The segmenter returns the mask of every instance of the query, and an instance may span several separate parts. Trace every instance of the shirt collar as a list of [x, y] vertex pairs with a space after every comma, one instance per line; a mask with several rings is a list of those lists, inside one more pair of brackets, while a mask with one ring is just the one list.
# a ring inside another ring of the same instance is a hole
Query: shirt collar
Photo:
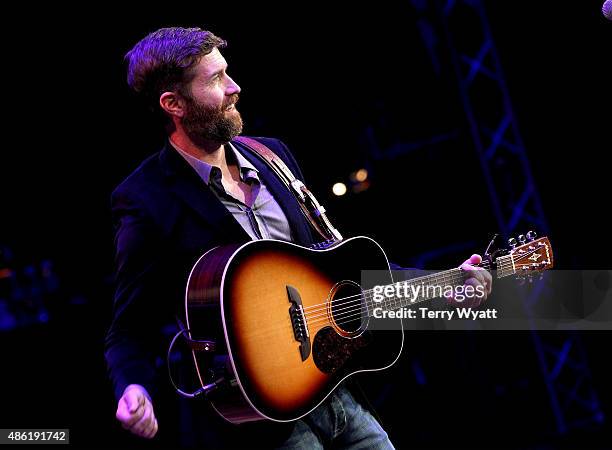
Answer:
[[[229, 162], [236, 162], [239, 169], [242, 180], [245, 181], [250, 178], [259, 181], [258, 170], [245, 158], [238, 151], [230, 142], [225, 145], [226, 157]], [[176, 145], [173, 141], [169, 139], [171, 146], [178, 151], [181, 156], [188, 162], [206, 184], [210, 184], [211, 173], [214, 168], [221, 170], [217, 167], [207, 163], [189, 154]]]

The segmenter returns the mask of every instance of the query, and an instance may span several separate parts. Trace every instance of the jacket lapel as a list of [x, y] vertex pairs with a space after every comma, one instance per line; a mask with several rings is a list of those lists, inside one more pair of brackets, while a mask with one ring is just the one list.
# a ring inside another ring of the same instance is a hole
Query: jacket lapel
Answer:
[[218, 229], [223, 237], [229, 242], [238, 242], [247, 241], [251, 238], [227, 209], [197, 174], [168, 142], [160, 154], [160, 164], [165, 174], [169, 189], [180, 199], [199, 214], [205, 220]]

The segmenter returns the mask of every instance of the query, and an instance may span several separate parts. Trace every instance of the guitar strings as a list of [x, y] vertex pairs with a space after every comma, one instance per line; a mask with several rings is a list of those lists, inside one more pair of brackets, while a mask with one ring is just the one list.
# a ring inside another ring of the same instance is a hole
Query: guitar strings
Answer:
[[[359, 318], [363, 318], [363, 312], [369, 312], [370, 310], [367, 305], [363, 305], [359, 308], [354, 308], [353, 310], [343, 314], [341, 320], [334, 320], [333, 323], [337, 326], [343, 325], [349, 323], [354, 322]], [[331, 324], [327, 317], [319, 319], [307, 323], [310, 332], [314, 333], [319, 330], [318, 326], [320, 325]], [[279, 331], [279, 327], [271, 327], [265, 330], [258, 330], [258, 335], [261, 336], [262, 332], [268, 335]], [[437, 297], [431, 298], [422, 298], [412, 303], [414, 304], [419, 304], [428, 300], [432, 300]], [[284, 328], [288, 329], [292, 328], [290, 324], [286, 324]], [[364, 318], [372, 317], [368, 315]], [[344, 330], [350, 333], [352, 331]], [[360, 325], [359, 329], [363, 325]]]
[[[365, 290], [360, 294], [332, 300], [332, 304], [337, 301], [345, 300], [353, 298], [354, 299], [343, 303], [341, 307], [334, 310], [330, 313], [334, 317], [334, 321], [337, 325], [353, 321], [352, 318], [361, 317], [364, 311], [370, 313], [370, 309], [374, 306], [373, 295], [367, 295], [372, 293], [372, 290]], [[448, 271], [442, 275], [440, 273], [417, 278], [405, 281], [413, 284], [418, 280], [425, 280], [432, 277], [438, 282], [457, 284], [464, 278], [466, 271], [456, 268]], [[324, 307], [309, 311], [308, 314], [304, 314], [307, 326], [329, 321], [329, 314], [328, 309], [331, 302], [328, 301], [320, 305], [325, 305]], [[393, 305], [398, 308], [409, 305], [403, 305], [401, 299], [391, 300], [397, 304]], [[418, 300], [409, 302], [414, 304], [428, 299], [437, 298], [437, 296], [431, 297], [427, 296]], [[383, 305], [387, 308], [391, 304], [389, 300]], [[483, 264], [479, 267], [488, 268], [488, 264]], [[354, 306], [350, 304], [356, 302], [360, 302]], [[312, 305], [310, 309], [319, 305]], [[352, 319], [347, 321], [344, 319]]]
[[[353, 299], [353, 300], [342, 302], [341, 307], [336, 309], [335, 311], [341, 311], [350, 307], [351, 306], [345, 306], [360, 300], [365, 294], [373, 292], [371, 290], [364, 290], [362, 293], [342, 298], [334, 299], [330, 302], [328, 301], [320, 305], [326, 305], [323, 307], [312, 311], [304, 312], [305, 319], [315, 318], [321, 315], [321, 312], [326, 312], [330, 304], [336, 302], [340, 302], [344, 300]], [[464, 274], [463, 272], [456, 272], [457, 268], [441, 277], [440, 276], [435, 281], [442, 283], [447, 283], [451, 282], [453, 283], [460, 281]], [[409, 284], [419, 284], [413, 282], [411, 279]], [[399, 285], [406, 282], [399, 282], [394, 285]]]
[[[373, 295], [367, 295], [372, 293], [372, 290], [366, 290], [359, 294], [347, 297], [337, 299], [333, 299], [331, 303], [353, 298], [353, 300], [345, 301], [339, 308], [335, 308], [332, 312], [333, 318], [346, 318], [354, 312], [358, 306], [363, 312], [364, 306], [368, 309], [374, 306]], [[445, 273], [441, 277], [440, 273], [432, 275], [434, 280], [439, 283], [446, 283], [457, 284], [464, 279], [466, 271], [457, 271], [461, 268], [456, 268]], [[325, 307], [312, 310], [304, 314], [307, 323], [312, 324], [317, 323], [319, 319], [327, 321], [329, 312], [330, 302], [324, 302]], [[415, 285], [415, 280], [429, 281], [432, 277], [431, 275], [419, 278], [405, 281]], [[391, 301], [396, 303], [398, 302], [403, 306], [401, 299]], [[388, 299], [383, 306], [388, 306], [391, 304]], [[427, 295], [423, 299], [433, 298]], [[357, 305], [352, 305], [356, 302], [360, 303]], [[405, 283], [400, 281], [398, 284]], [[364, 299], [364, 305], [361, 304]], [[415, 300], [410, 302], [414, 304]]]
[[[340, 325], [352, 322], [358, 317], [362, 317], [364, 312], [367, 312], [369, 317], [370, 308], [374, 305], [372, 296], [367, 295], [373, 291], [368, 290], [363, 293], [365, 295], [358, 295], [359, 299], [355, 300], [351, 300], [351, 302], [359, 301], [359, 304], [346, 307], [344, 307], [342, 312], [338, 312], [338, 309], [333, 315], [335, 324]], [[310, 328], [314, 328], [320, 324], [329, 322], [329, 318], [327, 312], [318, 316], [310, 316], [310, 318], [306, 320], [306, 325]], [[465, 273], [452, 271], [452, 272], [446, 274], [445, 278], [454, 278], [453, 282], [459, 282]], [[425, 297], [410, 303], [415, 304], [438, 297]], [[400, 302], [401, 305], [401, 300], [394, 300], [394, 302]], [[389, 302], [384, 306], [390, 306]], [[364, 302], [360, 302], [363, 298]], [[290, 327], [289, 323], [286, 327]]]
[[[354, 322], [357, 318], [362, 317], [365, 311], [369, 314], [365, 317], [369, 317], [370, 307], [374, 305], [372, 296], [373, 289], [361, 291], [362, 293], [337, 299], [332, 299], [332, 303], [336, 301], [350, 300], [344, 304], [332, 314], [334, 318], [333, 322], [337, 325], [342, 325], [347, 323]], [[330, 302], [326, 301], [322, 303], [313, 305], [303, 309], [306, 321], [306, 325], [313, 330], [319, 325], [330, 322], [327, 312]], [[461, 269], [461, 267], [447, 271], [415, 278], [392, 284], [397, 285], [404, 282], [412, 284], [429, 279], [442, 278], [450, 278], [445, 282], [452, 281], [457, 284], [464, 276], [467, 271]], [[502, 260], [497, 263], [501, 272], [509, 269], [514, 272], [513, 261]], [[395, 303], [394, 308], [397, 309], [403, 307], [401, 299], [396, 299], [391, 301]], [[413, 304], [420, 303], [437, 297], [426, 297], [410, 302]], [[486, 261], [476, 266], [489, 271], [489, 262]], [[359, 302], [357, 305], [345, 306], [349, 303], [354, 303]], [[529, 252], [520, 256], [524, 257], [534, 252]], [[386, 307], [390, 306], [389, 300], [385, 305]], [[268, 328], [268, 332], [276, 331]], [[286, 327], [291, 328], [290, 322]], [[457, 269], [462, 271], [457, 273]], [[305, 310], [309, 310], [307, 315]]]
[[[345, 319], [360, 317], [362, 316], [364, 312], [367, 312], [369, 317], [370, 310], [374, 307], [373, 297], [368, 297], [367, 295], [363, 297], [365, 301], [347, 308], [342, 312], [334, 312], [332, 315], [336, 324], [341, 324], [353, 321], [352, 319], [347, 321]], [[389, 307], [394, 302], [394, 310], [411, 304], [413, 305], [420, 302], [439, 297], [435, 296], [433, 297], [424, 297], [414, 301], [410, 301], [404, 305], [401, 299], [394, 300], [385, 304], [384, 307]], [[323, 315], [308, 319], [306, 321], [306, 325], [313, 325], [323, 321], [324, 322], [329, 320], [327, 314], [323, 314]]]
[[[372, 290], [365, 290], [360, 294], [332, 300], [332, 302], [356, 297], [358, 298], [345, 303], [360, 302], [359, 305], [345, 306], [336, 310], [336, 312], [332, 312], [334, 319], [340, 318], [345, 319], [353, 317], [361, 317], [364, 311], [370, 312], [370, 306], [374, 306], [373, 300], [373, 296], [368, 297], [367, 294], [372, 292]], [[419, 280], [424, 280], [428, 278], [439, 278], [435, 281], [440, 282], [440, 278], [450, 278], [444, 281], [455, 284], [461, 281], [467, 271], [458, 268], [448, 271], [412, 279], [405, 281], [414, 284]], [[326, 302], [319, 305], [326, 305], [326, 308], [318, 308], [326, 310], [323, 314], [313, 315], [313, 311], [309, 312], [309, 316], [304, 314], [307, 325], [315, 324], [328, 321], [327, 306], [331, 302]], [[499, 263], [501, 271], [511, 267], [511, 262], [502, 260]], [[394, 307], [399, 308], [409, 305], [403, 305], [401, 299], [396, 299], [391, 301], [395, 303]], [[414, 304], [437, 297], [426, 297], [410, 302]], [[486, 261], [477, 266], [488, 270], [488, 262]], [[333, 320], [337, 324], [347, 323], [354, 320], [344, 321]], [[462, 271], [457, 273], [457, 269]], [[384, 306], [389, 306], [389, 302]], [[361, 302], [362, 298], [366, 301]], [[398, 301], [400, 306], [396, 305]], [[311, 308], [318, 305], [312, 305]], [[393, 283], [399, 284], [404, 282]]]
[[[343, 325], [349, 323], [354, 322], [359, 318], [363, 318], [363, 313], [367, 312], [366, 318], [372, 317], [369, 314], [370, 310], [369, 306], [373, 305], [372, 301], [373, 297], [364, 295], [365, 302], [358, 305], [353, 306], [349, 311], [345, 311], [340, 314], [334, 314], [334, 318], [333, 323], [337, 326]], [[327, 314], [322, 317], [306, 322], [309, 331], [313, 333], [319, 330], [318, 325], [324, 325], [331, 322]], [[275, 326], [264, 330], [258, 330], [259, 336], [263, 333], [267, 335], [278, 332], [279, 328]], [[428, 300], [432, 300], [439, 297], [425, 297], [412, 302], [413, 305], [421, 303]], [[292, 328], [292, 324], [288, 323], [282, 328], [288, 329]], [[393, 302], [397, 302], [401, 300], [396, 300]]]
[[[402, 283], [417, 284], [428, 278], [442, 277], [447, 276], [452, 272], [453, 272], [461, 267], [453, 269], [446, 271], [427, 275], [407, 280], [389, 284], [390, 285], [396, 285]], [[305, 312], [311, 309], [327, 303], [328, 302], [317, 304], [304, 308]], [[477, 266], [489, 271], [488, 262], [484, 262]], [[361, 294], [354, 295], [334, 300], [343, 300], [354, 297], [360, 296]], [[440, 275], [444, 273], [446, 275]]]
[[[403, 283], [414, 284], [423, 283], [426, 279], [446, 278], [452, 276], [457, 273], [455, 271], [461, 268], [456, 268], [448, 271], [435, 274], [432, 274], [412, 279], [390, 284], [388, 285], [399, 285]], [[326, 300], [325, 302], [312, 305], [303, 309], [304, 314], [305, 316], [326, 310], [330, 302]], [[362, 292], [362, 293], [332, 300], [332, 302], [336, 302], [361, 297], [363, 293], [372, 291], [368, 290]], [[489, 271], [488, 262], [479, 266], [477, 266]], [[462, 274], [468, 271], [461, 271]], [[445, 273], [445, 275], [440, 275], [441, 273]]]
[[[366, 290], [359, 294], [337, 299], [333, 299], [332, 302], [353, 299], [344, 303], [342, 308], [338, 309], [333, 313], [334, 319], [334, 324], [339, 325], [354, 322], [355, 318], [363, 316], [363, 312], [370, 312], [370, 306], [373, 306], [373, 296], [367, 296], [373, 292], [373, 290]], [[317, 325], [330, 321], [327, 312], [327, 308], [331, 302], [327, 301], [322, 303], [313, 305], [303, 309], [308, 309], [308, 316], [305, 312], [306, 325], [310, 328], [316, 328]], [[405, 281], [412, 284], [432, 278], [456, 278], [453, 282], [458, 282], [462, 279], [457, 277], [459, 274], [462, 278], [467, 271], [462, 270], [459, 272], [455, 271], [461, 268], [455, 268], [448, 271], [424, 276]], [[498, 263], [502, 271], [511, 267], [511, 262], [502, 260]], [[489, 271], [489, 263], [486, 261], [476, 266]], [[410, 303], [414, 304], [434, 298], [426, 297]], [[394, 302], [400, 302], [400, 306], [395, 305], [397, 308], [402, 307], [401, 300], [394, 300]], [[360, 303], [350, 306], [346, 306], [347, 303], [353, 303], [358, 302]], [[287, 327], [291, 328], [290, 322]], [[392, 283], [395, 284], [403, 283], [405, 282]], [[360, 302], [363, 298], [364, 302]], [[389, 306], [388, 302], [385, 306]], [[317, 313], [323, 312], [323, 314]]]

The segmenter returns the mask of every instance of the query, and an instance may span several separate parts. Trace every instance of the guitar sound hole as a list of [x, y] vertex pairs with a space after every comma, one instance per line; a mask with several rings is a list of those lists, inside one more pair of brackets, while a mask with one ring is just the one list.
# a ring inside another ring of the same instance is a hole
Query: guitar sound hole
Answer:
[[347, 333], [353, 333], [359, 331], [364, 319], [368, 315], [360, 286], [353, 282], [348, 281], [344, 281], [336, 285], [333, 295], [333, 299], [331, 305], [331, 313], [336, 326], [341, 330]]

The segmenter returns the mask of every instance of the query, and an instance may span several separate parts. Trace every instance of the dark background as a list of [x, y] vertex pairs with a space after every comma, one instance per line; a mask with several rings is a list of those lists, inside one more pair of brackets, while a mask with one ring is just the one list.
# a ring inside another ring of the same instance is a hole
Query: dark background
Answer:
[[[255, 8], [192, 3], [130, 9], [98, 2], [82, 9], [36, 8], [7, 16], [4, 31], [4, 143], [0, 164], [2, 201], [0, 239], [6, 264], [18, 274], [24, 303], [30, 294], [42, 299], [47, 316], [24, 319], [0, 332], [2, 354], [0, 427], [70, 427], [73, 442], [92, 445], [135, 445], [114, 422], [115, 406], [105, 372], [101, 342], [110, 318], [112, 291], [112, 228], [109, 215], [109, 193], [142, 159], [159, 149], [164, 137], [126, 87], [123, 55], [145, 34], [163, 26], [201, 26], [227, 39], [228, 72], [243, 87], [239, 108], [245, 121], [245, 134], [280, 137], [290, 147], [301, 164], [311, 190], [316, 192], [346, 236], [364, 234], [377, 238], [395, 262], [408, 266], [418, 264], [426, 251], [445, 249], [438, 257], [426, 259], [429, 269], [454, 266], [474, 252], [481, 252], [498, 228], [451, 67], [442, 53], [439, 72], [433, 67], [418, 27], [419, 14], [410, 2], [339, 7], [308, 2]], [[608, 268], [609, 153], [612, 104], [610, 58], [612, 24], [602, 17], [600, 1], [550, 2], [485, 1], [489, 22], [555, 248], [557, 268]], [[411, 348], [394, 369], [367, 379], [373, 398], [397, 447], [464, 446], [542, 448], [608, 447], [611, 406], [609, 355], [610, 333], [588, 333], [582, 337], [605, 422], [558, 434], [529, 334], [430, 335], [424, 332], [411, 338]], [[363, 166], [370, 170], [369, 190], [334, 198], [330, 186]], [[381, 147], [389, 148], [398, 143], [432, 142], [392, 157], [374, 158], [364, 136], [366, 127], [373, 129]], [[46, 295], [40, 295], [26, 274], [50, 263]], [[5, 279], [0, 296], [10, 295]], [[431, 141], [433, 136], [453, 136], [448, 140]]]

